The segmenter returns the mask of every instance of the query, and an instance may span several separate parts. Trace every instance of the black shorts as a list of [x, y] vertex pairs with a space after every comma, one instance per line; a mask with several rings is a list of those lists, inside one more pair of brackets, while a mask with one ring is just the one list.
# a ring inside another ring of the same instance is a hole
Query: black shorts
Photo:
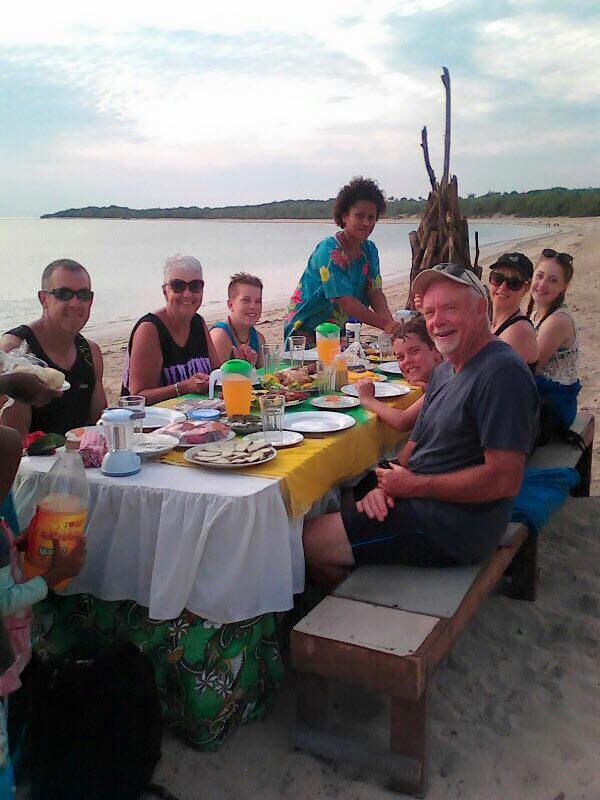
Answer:
[[357, 511], [355, 503], [377, 485], [375, 474], [371, 473], [355, 487], [342, 493], [341, 512], [343, 522], [352, 550], [356, 566], [371, 564], [385, 564], [398, 563], [412, 566], [431, 567], [456, 566], [458, 562], [447, 553], [441, 545], [426, 531], [410, 500], [396, 500], [394, 508], [389, 509], [387, 517], [381, 522]]

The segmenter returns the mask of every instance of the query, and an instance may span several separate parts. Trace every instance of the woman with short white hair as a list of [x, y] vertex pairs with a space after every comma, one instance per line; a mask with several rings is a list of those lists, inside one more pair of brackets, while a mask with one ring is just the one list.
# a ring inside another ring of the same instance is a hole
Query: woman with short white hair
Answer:
[[143, 395], [149, 405], [187, 393], [202, 394], [207, 392], [210, 370], [217, 368], [220, 364], [205, 321], [197, 312], [202, 302], [204, 282], [201, 263], [192, 256], [176, 255], [167, 259], [164, 266], [162, 289], [166, 302], [162, 309], [145, 315], [135, 325], [130, 337], [123, 378], [122, 395]]

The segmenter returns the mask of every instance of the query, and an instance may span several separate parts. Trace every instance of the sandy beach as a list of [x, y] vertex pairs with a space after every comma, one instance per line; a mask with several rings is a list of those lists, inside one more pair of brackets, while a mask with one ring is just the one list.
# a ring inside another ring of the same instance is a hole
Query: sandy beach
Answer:
[[[486, 268], [502, 252], [517, 250], [525, 253], [534, 261], [544, 246], [572, 253], [575, 259], [575, 272], [567, 298], [568, 305], [574, 312], [581, 328], [581, 380], [583, 388], [579, 398], [579, 406], [597, 415], [600, 395], [600, 366], [596, 357], [600, 344], [600, 271], [598, 261], [600, 249], [600, 218], [553, 218], [549, 219], [522, 220], [532, 224], [532, 239], [514, 240], [497, 245], [482, 248], [480, 261], [484, 267], [484, 277], [488, 277]], [[95, 337], [104, 354], [105, 370], [105, 385], [109, 402], [115, 401], [119, 394], [125, 349], [132, 325], [114, 324], [110, 333]], [[263, 317], [258, 327], [263, 333], [267, 341], [278, 342], [282, 340], [284, 307], [271, 307], [265, 291]], [[383, 284], [391, 309], [404, 307], [408, 289], [408, 281]], [[592, 493], [598, 494], [600, 490], [600, 444], [596, 443]], [[220, 318], [218, 312], [212, 311], [205, 316], [209, 324]], [[470, 227], [476, 231], [478, 220], [471, 220]], [[503, 222], [495, 217], [492, 222]], [[506, 221], [514, 222], [514, 217]]]

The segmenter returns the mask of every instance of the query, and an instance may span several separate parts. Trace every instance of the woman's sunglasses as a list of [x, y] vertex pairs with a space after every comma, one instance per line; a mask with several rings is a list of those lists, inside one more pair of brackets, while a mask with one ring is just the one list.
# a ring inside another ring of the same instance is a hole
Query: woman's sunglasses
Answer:
[[58, 300], [64, 302], [68, 302], [75, 296], [82, 302], [88, 302], [92, 300], [93, 296], [93, 291], [88, 288], [84, 288], [76, 290], [66, 287], [61, 287], [51, 290], [45, 290], [43, 294], [52, 295]]
[[518, 291], [522, 289], [526, 281], [515, 276], [507, 276], [500, 272], [493, 271], [490, 273], [489, 280], [490, 284], [496, 287], [500, 287], [504, 283], [506, 283], [506, 287], [511, 291]]
[[187, 287], [193, 293], [200, 293], [203, 289], [204, 281], [200, 279], [194, 279], [188, 282], [181, 279], [173, 279], [163, 286], [170, 286], [170, 287], [174, 293], [179, 294], [183, 293]]
[[555, 258], [559, 260], [563, 265], [567, 266], [571, 266], [573, 262], [573, 257], [569, 254], [564, 252], [560, 253], [553, 249], [549, 248], [542, 249], [542, 256], [546, 258], [554, 259]]

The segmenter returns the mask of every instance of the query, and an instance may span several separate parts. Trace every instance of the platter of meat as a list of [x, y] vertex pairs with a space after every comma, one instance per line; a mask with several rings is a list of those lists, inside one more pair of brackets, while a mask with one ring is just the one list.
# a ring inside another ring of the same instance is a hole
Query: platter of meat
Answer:
[[267, 374], [260, 376], [261, 388], [271, 391], [282, 389], [288, 389], [292, 391], [312, 391], [317, 388], [315, 378], [316, 367], [313, 363], [302, 367], [292, 368], [279, 371], [275, 373]]
[[234, 442], [227, 442], [202, 445], [191, 448], [184, 453], [184, 459], [192, 464], [206, 468], [231, 470], [261, 465], [276, 458], [277, 450], [266, 443], [264, 439], [254, 440], [255, 441], [238, 440]]
[[309, 397], [309, 392], [299, 391], [283, 388], [279, 389], [265, 390], [255, 390], [253, 393], [253, 397], [252, 402], [258, 405], [260, 396], [271, 395], [283, 395], [285, 399], [285, 407], [295, 406], [301, 403]]
[[179, 447], [190, 447], [196, 445], [225, 441], [234, 438], [235, 434], [230, 428], [220, 422], [210, 421], [202, 421], [184, 420], [166, 426], [158, 430], [156, 434], [165, 434], [175, 436], [179, 441]]

